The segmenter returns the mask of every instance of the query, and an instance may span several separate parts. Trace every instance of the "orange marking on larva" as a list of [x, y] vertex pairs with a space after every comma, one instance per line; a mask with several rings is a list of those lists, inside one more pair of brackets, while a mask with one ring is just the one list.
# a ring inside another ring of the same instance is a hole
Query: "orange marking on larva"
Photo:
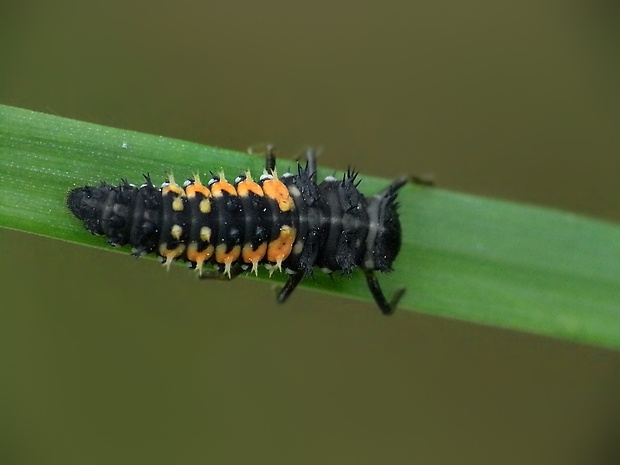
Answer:
[[258, 272], [258, 263], [265, 257], [267, 250], [267, 243], [262, 243], [255, 249], [253, 249], [251, 244], [248, 243], [243, 247], [242, 252], [242, 258], [245, 263], [252, 263], [252, 270], [256, 275]]
[[281, 271], [281, 263], [290, 255], [296, 236], [296, 231], [293, 227], [286, 225], [281, 227], [279, 236], [268, 244], [267, 259], [270, 262], [275, 263], [277, 268]]
[[179, 244], [176, 248], [172, 249], [168, 249], [167, 243], [162, 243], [159, 248], [159, 254], [165, 258], [166, 260], [163, 265], [164, 265], [169, 269], [172, 262], [178, 257], [182, 255], [185, 250], [185, 244]]
[[251, 192], [261, 197], [265, 195], [264, 194], [262, 189], [259, 184], [258, 184], [249, 177], [242, 181], [237, 184], [237, 192], [239, 196], [243, 197], [247, 196]]
[[188, 198], [193, 198], [197, 193], [201, 193], [204, 197], [211, 197], [211, 193], [207, 186], [203, 185], [200, 180], [198, 174], [194, 174], [194, 182], [187, 186], [185, 189], [186, 194]]
[[180, 195], [184, 195], [184, 190], [180, 187], [182, 186], [174, 185], [171, 184], [162, 188], [162, 195], [166, 195], [169, 193], [174, 193]]
[[272, 179], [267, 179], [263, 181], [262, 188], [266, 196], [274, 200], [278, 203], [279, 209], [283, 212], [291, 211], [295, 208], [294, 202], [285, 184], [278, 179], [274, 178]]
[[223, 195], [223, 192], [225, 192], [236, 197], [237, 193], [235, 187], [226, 180], [222, 171], [218, 175], [218, 180], [209, 186], [214, 197], [219, 197]]
[[215, 254], [215, 258], [217, 262], [222, 264], [231, 263], [235, 261], [239, 258], [241, 252], [241, 248], [239, 245], [235, 245], [231, 250], [227, 252], [227, 248], [226, 244], [220, 244], [216, 247]]
[[205, 262], [209, 260], [213, 254], [215, 248], [211, 245], [201, 251], [198, 251], [198, 245], [195, 241], [189, 244], [186, 255], [189, 260], [196, 263], [196, 271], [202, 276], [202, 268]]
[[215, 260], [219, 263], [224, 264], [225, 266], [224, 274], [227, 274], [230, 279], [231, 277], [231, 267], [232, 263], [236, 261], [239, 257], [241, 253], [241, 249], [240, 245], [235, 245], [228, 253], [226, 244], [219, 244], [215, 250]]
[[171, 192], [179, 195], [180, 196], [184, 196], [185, 192], [182, 187], [178, 185], [175, 181], [173, 176], [170, 173], [168, 183], [166, 186], [162, 187], [162, 195], [166, 195]]
[[224, 193], [222, 192], [227, 192], [228, 194], [236, 196], [237, 194], [234, 186], [225, 180], [221, 180], [214, 183], [210, 186], [213, 197], [219, 197]]

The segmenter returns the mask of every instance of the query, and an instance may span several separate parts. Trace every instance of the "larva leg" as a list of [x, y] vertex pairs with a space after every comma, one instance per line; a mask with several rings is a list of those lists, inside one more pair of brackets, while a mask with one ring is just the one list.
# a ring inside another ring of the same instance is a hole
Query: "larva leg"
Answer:
[[268, 174], [269, 172], [271, 175], [274, 171], [276, 167], [276, 163], [275, 148], [273, 145], [268, 145], [266, 148], [266, 153], [265, 168]]
[[305, 276], [305, 270], [298, 270], [295, 274], [291, 275], [285, 285], [281, 289], [278, 293], [277, 298], [278, 303], [284, 303], [294, 290], [297, 286], [303, 279]]
[[384, 315], [388, 315], [392, 314], [405, 292], [405, 288], [398, 289], [394, 294], [389, 303], [386, 299], [380, 287], [380, 285], [373, 271], [371, 270], [364, 270], [368, 286], [377, 304]]
[[240, 263], [235, 263], [230, 270], [230, 277], [226, 273], [216, 270], [203, 270], [201, 274], [199, 275], [199, 279], [207, 279], [224, 280], [228, 280], [233, 279], [240, 275], [243, 271]]
[[275, 169], [276, 164], [275, 147], [273, 144], [265, 144], [267, 145], [258, 144], [247, 147], [247, 153], [251, 155], [258, 154], [265, 154], [265, 169], [267, 173], [272, 174]]

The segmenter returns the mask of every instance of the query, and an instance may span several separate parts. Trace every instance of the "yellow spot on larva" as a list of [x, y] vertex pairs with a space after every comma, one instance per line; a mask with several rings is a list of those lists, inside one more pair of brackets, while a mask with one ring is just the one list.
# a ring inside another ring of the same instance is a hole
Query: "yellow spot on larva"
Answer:
[[171, 236], [175, 239], [179, 241], [183, 232], [183, 228], [180, 225], [176, 224], [171, 228]]
[[184, 208], [182, 197], [179, 195], [174, 198], [172, 203], [172, 207], [174, 211], [182, 211]]
[[200, 239], [204, 242], [210, 242], [212, 232], [211, 228], [205, 226], [200, 229]]
[[201, 212], [201, 213], [206, 214], [210, 212], [211, 210], [211, 202], [209, 198], [204, 198], [204, 199], [200, 201], [199, 208]]

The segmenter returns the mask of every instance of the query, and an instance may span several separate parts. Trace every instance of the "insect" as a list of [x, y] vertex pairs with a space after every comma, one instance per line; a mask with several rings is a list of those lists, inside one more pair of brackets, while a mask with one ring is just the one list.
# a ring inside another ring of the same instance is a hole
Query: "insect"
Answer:
[[[197, 174], [179, 186], [172, 176], [158, 189], [146, 174], [145, 181], [139, 188], [123, 179], [119, 185], [103, 184], [72, 189], [67, 196], [67, 206], [92, 234], [106, 236], [110, 244], [116, 246], [131, 245], [133, 256], [157, 253], [167, 267], [177, 259], [186, 260], [202, 279], [234, 278], [245, 271], [256, 272], [261, 264], [272, 271], [283, 270], [290, 276], [277, 295], [278, 302], [285, 302], [299, 283], [317, 267], [328, 273], [339, 271], [348, 274], [358, 267], [363, 271], [370, 291], [382, 312], [387, 315], [393, 312], [405, 290], [399, 288], [388, 302], [382, 291], [375, 272], [389, 272], [401, 246], [401, 231], [396, 199], [398, 190], [407, 182], [406, 178], [397, 179], [379, 193], [368, 198], [358, 191], [358, 173], [350, 169], [339, 179], [329, 176], [318, 185], [316, 178], [316, 157], [312, 150], [307, 151], [305, 167], [298, 163], [296, 175], [288, 172], [278, 177], [273, 149], [266, 154], [265, 171], [256, 182], [248, 170], [231, 184], [222, 173], [214, 174], [205, 186]], [[206, 264], [213, 265], [213, 269], [203, 269]]]

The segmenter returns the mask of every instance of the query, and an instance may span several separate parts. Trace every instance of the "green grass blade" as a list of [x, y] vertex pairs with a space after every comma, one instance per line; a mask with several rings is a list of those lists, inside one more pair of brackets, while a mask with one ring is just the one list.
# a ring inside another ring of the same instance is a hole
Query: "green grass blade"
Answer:
[[[517, 329], [620, 349], [620, 226], [562, 212], [411, 185], [401, 190], [400, 201], [404, 235], [402, 251], [395, 264], [396, 272], [380, 278], [387, 294], [404, 285], [408, 290], [400, 307], [484, 324]], [[66, 192], [75, 186], [125, 178], [140, 183], [142, 173], [150, 173], [156, 181], [172, 171], [180, 180], [196, 171], [203, 174], [223, 168], [231, 178], [243, 169], [262, 170], [263, 160], [259, 157], [182, 141], [110, 128], [0, 105], [0, 226], [101, 248], [108, 248], [104, 240], [88, 234], [65, 207]], [[306, 280], [305, 285], [363, 300], [372, 300], [362, 278], [358, 272], [350, 279], [329, 280], [319, 275], [316, 280]], [[390, 181], [365, 177], [362, 186], [364, 193], [373, 194]]]

